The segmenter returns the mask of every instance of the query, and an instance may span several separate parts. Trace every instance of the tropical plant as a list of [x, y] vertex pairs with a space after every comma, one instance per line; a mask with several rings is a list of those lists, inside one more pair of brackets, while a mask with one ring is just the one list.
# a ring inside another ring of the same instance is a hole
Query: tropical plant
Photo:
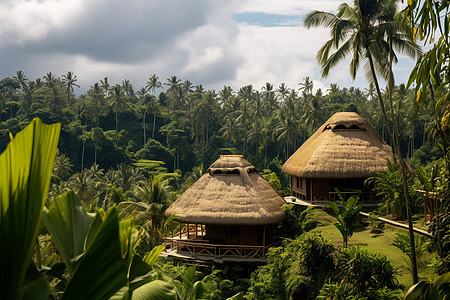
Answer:
[[299, 205], [289, 204], [285, 204], [280, 208], [285, 212], [286, 218], [283, 225], [287, 234], [288, 238], [293, 238], [299, 236], [308, 231], [314, 228], [316, 224], [311, 218], [311, 216], [313, 209], [312, 207], [305, 208]]
[[[414, 56], [420, 53], [418, 46], [414, 42], [412, 31], [408, 26], [409, 22], [397, 22], [394, 17], [397, 4], [394, 0], [381, 1], [353, 0], [353, 6], [343, 2], [338, 8], [337, 14], [315, 11], [309, 14], [304, 21], [307, 28], [323, 25], [331, 28], [332, 38], [325, 43], [318, 52], [317, 58], [322, 68], [322, 76], [326, 77], [331, 69], [351, 53], [350, 74], [354, 80], [362, 59], [367, 62], [368, 77], [369, 81], [374, 83], [376, 89], [381, 110], [386, 121], [389, 134], [393, 143], [394, 153], [400, 164], [406, 206], [413, 259], [413, 274], [414, 282], [418, 281], [414, 244], [414, 237], [412, 219], [412, 204], [409, 194], [407, 180], [407, 167], [402, 157], [399, 139], [398, 123], [394, 115], [392, 100], [392, 93], [394, 86], [394, 77], [392, 69], [392, 65], [397, 59], [394, 52], [394, 48], [409, 55]], [[378, 83], [377, 74], [388, 80], [388, 101], [391, 115], [388, 119], [387, 108]], [[334, 53], [329, 52], [336, 49]]]
[[0, 156], [0, 240], [0, 263], [1, 285], [5, 299], [19, 299], [25, 284], [29, 279], [27, 271], [30, 267], [33, 250], [37, 240], [38, 231], [51, 177], [60, 129], [60, 124], [48, 125], [43, 124], [41, 120], [36, 118], [21, 132], [17, 134]]
[[434, 281], [421, 281], [413, 286], [409, 289], [405, 296], [405, 300], [417, 300], [421, 299], [428, 300], [432, 300], [449, 299], [450, 295], [450, 272], [449, 272], [437, 277]]
[[338, 222], [334, 224], [338, 229], [340, 231], [343, 238], [343, 247], [347, 249], [348, 239], [353, 235], [354, 229], [358, 228], [357, 219], [362, 207], [357, 205], [358, 200], [359, 202], [359, 197], [355, 196], [352, 196], [345, 201], [341, 193], [336, 189], [340, 198], [340, 200], [336, 202], [330, 202], [331, 212], [328, 213], [336, 218]]
[[340, 272], [338, 276], [343, 282], [345, 282], [351, 286], [351, 294], [362, 294], [367, 296], [370, 295], [370, 291], [380, 289], [386, 287], [390, 289], [395, 289], [398, 287], [398, 283], [395, 277], [397, 270], [386, 257], [379, 254], [373, 255], [366, 249], [361, 248], [357, 246], [353, 246], [342, 250], [338, 265]]
[[[396, 233], [396, 236], [392, 244], [394, 246], [400, 249], [409, 259], [411, 263], [411, 249], [409, 241], [409, 235], [408, 235], [404, 233]], [[430, 245], [430, 241], [426, 241], [427, 237], [416, 237], [415, 242], [416, 256], [419, 266], [420, 266], [422, 257], [428, 250]]]

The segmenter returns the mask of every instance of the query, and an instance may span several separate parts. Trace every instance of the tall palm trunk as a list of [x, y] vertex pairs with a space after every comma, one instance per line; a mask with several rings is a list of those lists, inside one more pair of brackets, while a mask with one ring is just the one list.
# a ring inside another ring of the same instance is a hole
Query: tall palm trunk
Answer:
[[[407, 178], [407, 167], [402, 157], [401, 152], [397, 122], [394, 114], [391, 96], [391, 88], [389, 88], [389, 97], [388, 97], [391, 110], [393, 124], [390, 126], [381, 92], [375, 71], [375, 69], [371, 53], [367, 47], [366, 49], [372, 75], [373, 79], [384, 118], [387, 124], [388, 131], [394, 151], [394, 158], [397, 158], [400, 164], [402, 178], [402, 182], [405, 198], [410, 240], [412, 269], [413, 281], [415, 285], [418, 281], [417, 260], [416, 255], [414, 233], [412, 221], [412, 204], [408, 189]], [[392, 71], [391, 60], [389, 73], [390, 72], [388, 85], [392, 84], [391, 80], [392, 76], [391, 71]]]
[[152, 135], [152, 139], [154, 139], [155, 130], [156, 120], [156, 112], [155, 110], [153, 116], [153, 120]]
[[143, 120], [143, 139], [144, 145], [143, 144], [144, 148], [146, 144], [146, 119], [145, 121], [146, 117], [146, 109], [144, 109]]
[[118, 133], [118, 110], [116, 109], [115, 115], [115, 119], [116, 123], [115, 121], [116, 125], [116, 137]]

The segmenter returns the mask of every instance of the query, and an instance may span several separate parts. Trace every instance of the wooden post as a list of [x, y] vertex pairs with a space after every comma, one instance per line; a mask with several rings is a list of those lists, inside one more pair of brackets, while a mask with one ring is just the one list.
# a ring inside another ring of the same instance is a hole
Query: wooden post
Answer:
[[182, 224], [180, 221], [180, 239], [182, 239]]
[[190, 225], [191, 224], [187, 223], [187, 237], [188, 241], [190, 238]]
[[263, 258], [265, 258], [265, 249], [266, 251], [265, 247], [266, 231], [265, 232], [266, 225], [263, 225]]

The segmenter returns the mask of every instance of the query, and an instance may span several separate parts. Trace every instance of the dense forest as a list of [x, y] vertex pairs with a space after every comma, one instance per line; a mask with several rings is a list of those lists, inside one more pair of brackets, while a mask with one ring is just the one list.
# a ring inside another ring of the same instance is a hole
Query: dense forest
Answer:
[[[277, 87], [268, 81], [264, 86], [221, 87], [206, 91], [201, 84], [174, 76], [164, 79], [150, 73], [145, 87], [135, 87], [126, 79], [119, 83], [101, 77], [83, 94], [78, 94], [77, 75], [70, 71], [59, 76], [50, 72], [41, 78], [29, 78], [21, 69], [0, 81], [0, 183], [1, 285], [8, 299], [37, 298], [52, 299], [399, 299], [407, 294], [406, 299], [440, 299], [449, 295], [450, 267], [450, 220], [448, 212], [450, 193], [450, 148], [449, 34], [448, 3], [437, 1], [434, 6], [411, 0], [403, 12], [396, 12], [396, 1], [378, 1], [373, 5], [364, 7], [365, 0], [339, 6], [337, 15], [318, 11], [311, 12], [305, 19], [305, 27], [326, 26], [333, 34], [320, 50], [317, 57], [324, 76], [339, 62], [351, 55], [350, 75], [354, 78], [364, 63], [370, 84], [368, 90], [332, 84], [327, 90], [315, 89], [310, 77], [301, 78], [297, 86], [289, 87], [283, 83]], [[278, 228], [284, 241], [267, 252], [267, 263], [259, 265], [231, 264], [188, 266], [159, 258], [168, 223], [178, 216], [165, 217], [164, 211], [204, 173], [205, 169], [222, 154], [242, 154], [281, 195], [289, 195], [290, 179], [280, 171], [283, 162], [335, 112], [356, 112], [366, 119], [393, 149], [393, 161], [387, 161], [387, 172], [370, 177], [381, 204], [365, 218], [357, 217], [361, 209], [357, 198], [343, 199], [340, 208], [334, 203], [322, 210], [283, 204], [286, 220]], [[419, 58], [408, 83], [395, 84], [393, 66], [400, 52]], [[379, 215], [407, 223], [410, 230], [399, 230], [380, 224]], [[424, 198], [434, 200], [435, 211], [426, 225], [423, 209]], [[417, 46], [415, 34], [432, 43], [432, 48], [425, 53]], [[431, 231], [433, 238], [418, 238], [412, 230], [413, 225]], [[408, 293], [408, 287], [425, 279]], [[412, 19], [419, 30], [411, 29]], [[387, 83], [380, 88], [381, 78]]]
[[[21, 70], [14, 75], [0, 80], [0, 115], [1, 121], [0, 146], [3, 151], [9, 141], [9, 132], [16, 135], [33, 117], [38, 117], [47, 123], [61, 122], [62, 128], [59, 151], [71, 160], [74, 171], [79, 171], [96, 163], [103, 169], [115, 168], [121, 163], [131, 164], [140, 160], [155, 160], [164, 162], [167, 169], [173, 171], [190, 172], [194, 166], [209, 165], [221, 154], [242, 154], [262, 170], [274, 159], [285, 160], [322, 124], [333, 114], [340, 111], [355, 111], [368, 120], [385, 140], [390, 143], [386, 126], [376, 100], [373, 86], [363, 91], [358, 88], [342, 88], [333, 83], [326, 92], [319, 89], [313, 94], [313, 83], [308, 76], [295, 87], [289, 87], [283, 84], [276, 88], [269, 82], [258, 90], [251, 85], [234, 89], [226, 85], [220, 90], [204, 90], [201, 84], [195, 85], [188, 80], [183, 81], [174, 75], [162, 82], [156, 74], [149, 77], [147, 85], [136, 91], [126, 78], [120, 83], [109, 83], [107, 77], [92, 85], [87, 93], [74, 97], [74, 89], [78, 87], [76, 75], [70, 72], [58, 78], [50, 72], [42, 78], [29, 80]], [[417, 164], [424, 164], [444, 156], [434, 140], [432, 113], [420, 112], [415, 102], [415, 92], [402, 84], [395, 88], [394, 97], [395, 113], [398, 120], [403, 154]], [[155, 91], [161, 91], [157, 97]]]

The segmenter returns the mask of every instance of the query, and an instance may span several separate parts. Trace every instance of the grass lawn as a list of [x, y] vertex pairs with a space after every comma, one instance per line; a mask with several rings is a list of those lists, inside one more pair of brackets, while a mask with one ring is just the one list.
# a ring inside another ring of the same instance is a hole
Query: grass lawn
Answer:
[[[356, 231], [349, 240], [348, 245], [357, 245], [368, 248], [371, 253], [379, 253], [388, 257], [392, 263], [396, 266], [399, 272], [397, 276], [398, 281], [407, 289], [413, 284], [411, 275], [409, 258], [403, 254], [401, 250], [392, 245], [397, 233], [407, 233], [407, 229], [398, 228], [391, 225], [385, 224], [383, 233], [379, 234], [370, 233], [370, 226], [363, 227]], [[312, 218], [320, 223], [320, 226], [314, 229], [313, 232], [319, 232], [325, 238], [331, 241], [338, 247], [342, 247], [342, 237], [338, 229], [333, 224], [337, 221], [321, 209], [315, 209]], [[422, 258], [419, 264], [419, 279], [434, 279], [436, 275], [432, 269], [426, 266], [430, 261], [434, 255], [427, 252]]]

